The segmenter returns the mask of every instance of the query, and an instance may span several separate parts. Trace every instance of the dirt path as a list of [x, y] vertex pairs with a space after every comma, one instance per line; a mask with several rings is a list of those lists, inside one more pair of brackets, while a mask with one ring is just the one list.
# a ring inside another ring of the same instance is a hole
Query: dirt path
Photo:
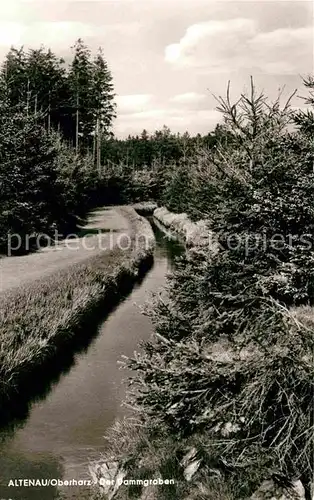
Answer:
[[102, 208], [91, 212], [86, 225], [80, 228], [80, 236], [74, 239], [61, 242], [54, 246], [48, 247], [30, 255], [14, 257], [5, 257], [0, 260], [0, 293], [2, 293], [16, 287], [20, 287], [24, 284], [53, 273], [56, 271], [98, 254], [103, 251], [112, 248], [117, 244], [117, 240], [122, 241], [123, 246], [122, 234], [129, 235], [129, 224], [126, 218], [120, 213], [118, 208]]

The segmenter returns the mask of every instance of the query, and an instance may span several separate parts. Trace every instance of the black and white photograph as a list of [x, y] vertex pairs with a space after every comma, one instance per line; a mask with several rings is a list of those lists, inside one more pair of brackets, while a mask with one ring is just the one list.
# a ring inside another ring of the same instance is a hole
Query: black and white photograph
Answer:
[[314, 4], [312, 0], [0, 0], [0, 500], [314, 500]]

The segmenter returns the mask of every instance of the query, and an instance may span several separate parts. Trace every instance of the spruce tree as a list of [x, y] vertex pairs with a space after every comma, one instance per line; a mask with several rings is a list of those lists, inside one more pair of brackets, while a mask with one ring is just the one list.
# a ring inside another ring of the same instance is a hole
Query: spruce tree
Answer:
[[95, 127], [92, 92], [93, 90], [93, 64], [91, 60], [91, 52], [80, 38], [72, 48], [74, 52], [74, 57], [69, 69], [68, 80], [71, 94], [70, 101], [70, 105], [74, 111], [73, 115], [75, 119], [76, 126], [73, 141], [77, 151], [87, 151], [91, 144], [92, 133]]
[[7, 95], [11, 107], [19, 106], [20, 109], [25, 109], [27, 114], [38, 114], [37, 118], [46, 129], [58, 129], [67, 137], [71, 136], [71, 129], [73, 129], [70, 118], [71, 111], [69, 107], [69, 91], [67, 87], [66, 71], [64, 65], [64, 60], [58, 58], [50, 49], [46, 50], [42, 47], [38, 49], [31, 49], [26, 53], [22, 46], [20, 49], [12, 48], [7, 55], [1, 70], [1, 76], [2, 86], [6, 87], [7, 91]]
[[112, 124], [112, 120], [116, 117], [116, 106], [114, 102], [114, 98], [115, 96], [112, 76], [105, 59], [104, 58], [103, 51], [100, 47], [94, 60], [93, 71], [93, 98], [94, 102], [95, 116], [100, 118], [101, 131], [106, 137], [109, 133], [109, 131]]
[[12, 47], [8, 53], [2, 65], [1, 72], [2, 84], [7, 87], [7, 95], [8, 101], [11, 107], [21, 106], [25, 106], [27, 101], [27, 93], [28, 89], [27, 82], [28, 79], [27, 74], [27, 56], [22, 45], [19, 49]]
[[58, 59], [49, 48], [46, 52], [43, 48], [29, 50], [27, 61], [27, 74], [30, 91], [30, 103], [31, 109], [34, 113], [41, 111], [45, 117], [45, 124], [47, 129], [59, 129], [66, 132], [66, 127], [62, 119], [64, 115], [64, 111], [67, 107], [67, 102], [68, 96], [65, 92], [66, 82], [66, 77], [63, 59]]
[[103, 52], [100, 47], [93, 63], [92, 99], [92, 108], [94, 112], [94, 124], [95, 122], [94, 135], [95, 139], [94, 148], [97, 166], [100, 168], [101, 158], [101, 139], [110, 137], [110, 129], [113, 119], [116, 115], [115, 111], [116, 107], [114, 101], [114, 89], [112, 80], [112, 76], [109, 70], [108, 65], [104, 58]]

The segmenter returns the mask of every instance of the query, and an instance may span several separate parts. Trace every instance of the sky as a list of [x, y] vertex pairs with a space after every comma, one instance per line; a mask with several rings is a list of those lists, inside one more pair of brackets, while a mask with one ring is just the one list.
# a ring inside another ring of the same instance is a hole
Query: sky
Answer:
[[[302, 84], [302, 77], [313, 74], [314, 2], [298, 0], [245, 0], [239, 1], [215, 0], [0, 0], [0, 60], [4, 58], [11, 45], [37, 48], [44, 45], [67, 60], [71, 58], [71, 47], [80, 36], [94, 52], [101, 45], [112, 74], [116, 93], [117, 115], [113, 130], [118, 137], [141, 133], [144, 128], [151, 132], [166, 125], [174, 132], [209, 133], [221, 119], [214, 96], [225, 95], [228, 82], [231, 81], [231, 96], [234, 101], [247, 89], [252, 75], [257, 88], [274, 100], [279, 90], [285, 87], [283, 97], [288, 98], [294, 89], [298, 89], [297, 96], [305, 96], [306, 92]], [[303, 106], [302, 98], [294, 97], [293, 106]]]

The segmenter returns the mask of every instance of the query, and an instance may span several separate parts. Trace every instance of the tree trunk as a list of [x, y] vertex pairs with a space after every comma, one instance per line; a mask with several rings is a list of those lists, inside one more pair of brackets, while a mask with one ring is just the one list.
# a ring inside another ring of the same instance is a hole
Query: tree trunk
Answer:
[[76, 127], [75, 144], [76, 154], [78, 154], [78, 150], [79, 128], [79, 96], [77, 92], [76, 107]]
[[97, 162], [96, 160], [97, 166], [97, 170], [100, 178], [101, 174], [101, 146], [100, 127], [100, 120], [98, 116], [97, 118], [97, 148], [96, 152]]
[[50, 96], [50, 90], [49, 93], [49, 97], [48, 112], [48, 133], [50, 133], [51, 123], [51, 111]]

